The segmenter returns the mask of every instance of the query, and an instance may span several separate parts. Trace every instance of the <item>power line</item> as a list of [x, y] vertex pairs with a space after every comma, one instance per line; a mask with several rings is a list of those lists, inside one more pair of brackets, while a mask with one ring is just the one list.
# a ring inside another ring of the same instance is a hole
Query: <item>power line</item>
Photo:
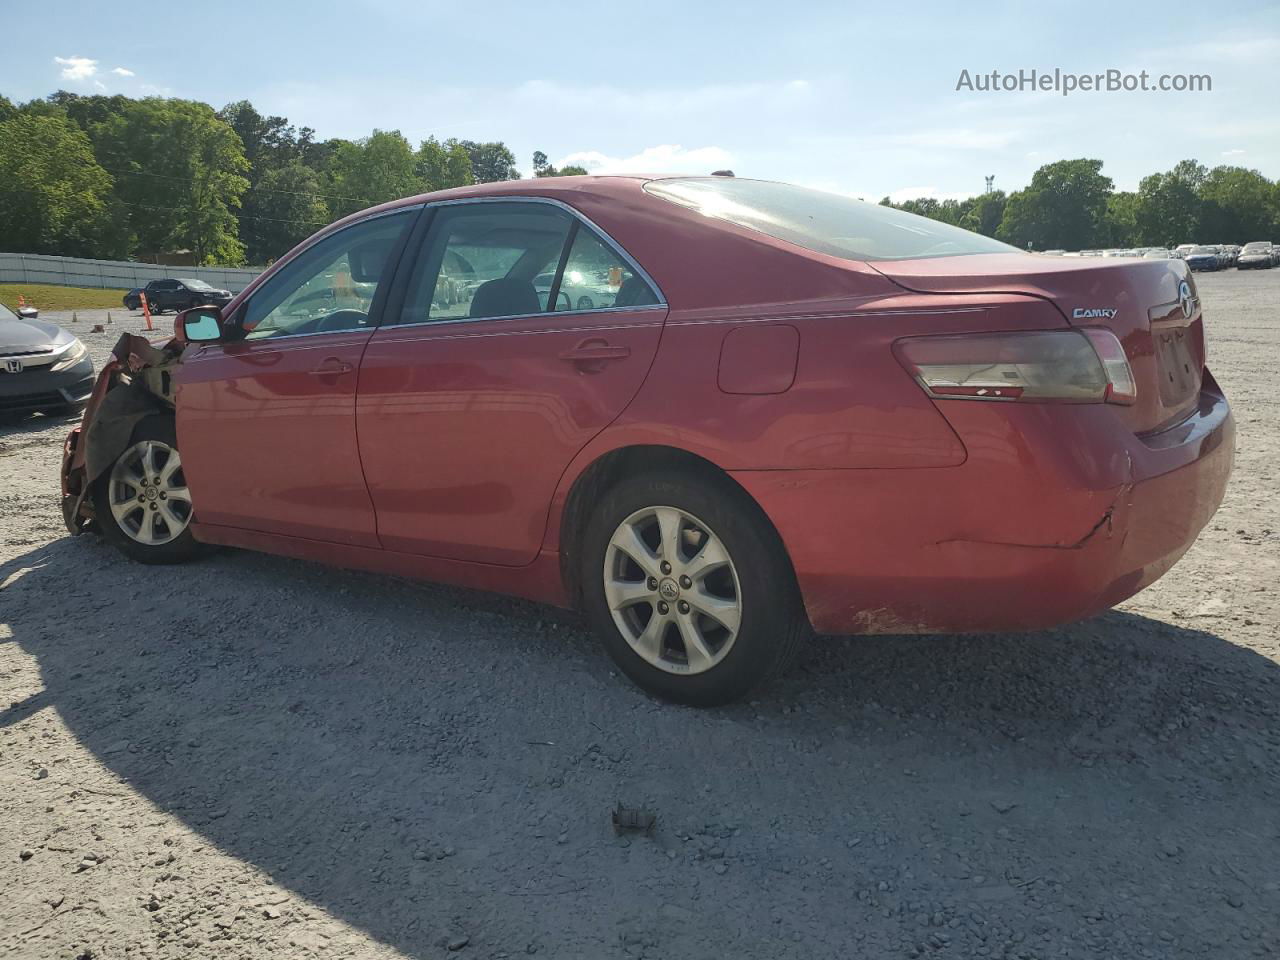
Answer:
[[[257, 192], [274, 193], [362, 203], [371, 205], [377, 202], [366, 198], [348, 197], [336, 195], [332, 195], [316, 192], [292, 191], [260, 187], [250, 187]], [[103, 167], [106, 172], [119, 175], [132, 176], [142, 176], [187, 183], [198, 183], [198, 179], [151, 173], [143, 171], [121, 170]]]
[[[257, 215], [235, 213], [228, 211], [230, 215], [240, 219], [246, 219], [320, 226], [328, 225], [331, 221], [326, 220], [320, 221], [303, 220], [299, 219], [266, 217]], [[125, 206], [156, 211], [180, 213], [190, 213], [188, 208], [160, 206], [124, 201], [117, 201]]]

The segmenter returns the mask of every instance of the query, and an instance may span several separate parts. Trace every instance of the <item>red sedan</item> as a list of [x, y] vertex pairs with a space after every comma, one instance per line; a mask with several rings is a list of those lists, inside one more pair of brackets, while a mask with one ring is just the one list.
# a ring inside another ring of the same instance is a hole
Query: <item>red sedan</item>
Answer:
[[1232, 464], [1234, 425], [1225, 397], [1206, 367], [1201, 305], [1183, 261], [1060, 259], [1028, 254], [976, 234], [879, 206], [777, 183], [727, 178], [580, 177], [477, 185], [398, 201], [343, 219], [299, 246], [223, 309], [197, 308], [178, 316], [175, 339], [159, 348], [126, 336], [102, 375], [83, 423], [68, 437], [63, 473], [64, 511], [72, 532], [94, 529], [143, 563], [186, 561], [214, 543], [498, 591], [585, 610], [620, 668], [645, 689], [675, 701], [708, 705], [736, 698], [785, 665], [808, 633], [1005, 631], [1050, 627], [1097, 613], [1145, 588], [1183, 555], [1220, 503]]

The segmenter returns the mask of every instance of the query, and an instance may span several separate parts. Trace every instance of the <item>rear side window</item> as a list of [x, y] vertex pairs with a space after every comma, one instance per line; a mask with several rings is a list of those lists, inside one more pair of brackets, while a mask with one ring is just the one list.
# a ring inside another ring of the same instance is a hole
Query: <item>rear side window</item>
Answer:
[[877, 204], [782, 183], [723, 177], [705, 178], [675, 178], [648, 182], [645, 191], [696, 211], [826, 255], [859, 261], [896, 260], [987, 253], [1021, 252], [1017, 248], [966, 230]]
[[[577, 231], [566, 261], [554, 302], [550, 309], [560, 311], [572, 310], [577, 311], [614, 307], [637, 307], [657, 304], [659, 299], [643, 278], [637, 275], [618, 253], [587, 228], [581, 226]], [[546, 279], [547, 290], [539, 293], [545, 301], [555, 275], [547, 274]]]

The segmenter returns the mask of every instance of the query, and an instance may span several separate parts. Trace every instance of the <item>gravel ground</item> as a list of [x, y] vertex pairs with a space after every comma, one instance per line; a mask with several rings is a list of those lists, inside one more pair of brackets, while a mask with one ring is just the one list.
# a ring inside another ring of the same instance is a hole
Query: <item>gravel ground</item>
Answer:
[[[1240, 426], [1238, 463], [1224, 507], [1186, 558], [1158, 584], [1106, 616], [1065, 629], [1022, 636], [830, 639], [811, 646], [794, 674], [750, 704], [705, 713], [653, 703], [621, 679], [576, 619], [532, 605], [229, 550], [185, 569], [135, 566], [91, 537], [67, 538], [59, 517], [56, 473], [65, 422], [37, 418], [0, 428], [0, 953], [24, 958], [581, 957], [975, 957], [1220, 958], [1280, 955], [1280, 512], [1280, 402], [1273, 385], [1280, 354], [1280, 270], [1203, 276], [1212, 368], [1232, 400]], [[657, 813], [653, 836], [615, 837], [608, 813], [619, 800]], [[116, 310], [103, 334], [85, 334], [105, 314], [82, 312], [74, 326], [101, 360], [120, 330], [141, 322]]]

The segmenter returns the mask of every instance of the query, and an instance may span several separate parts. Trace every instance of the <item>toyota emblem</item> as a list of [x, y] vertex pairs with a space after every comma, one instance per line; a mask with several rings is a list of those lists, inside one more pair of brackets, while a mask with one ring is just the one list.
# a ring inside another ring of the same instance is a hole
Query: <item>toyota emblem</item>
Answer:
[[1189, 319], [1193, 315], [1196, 300], [1193, 294], [1189, 283], [1185, 280], [1180, 283], [1179, 290], [1179, 301], [1184, 317]]

